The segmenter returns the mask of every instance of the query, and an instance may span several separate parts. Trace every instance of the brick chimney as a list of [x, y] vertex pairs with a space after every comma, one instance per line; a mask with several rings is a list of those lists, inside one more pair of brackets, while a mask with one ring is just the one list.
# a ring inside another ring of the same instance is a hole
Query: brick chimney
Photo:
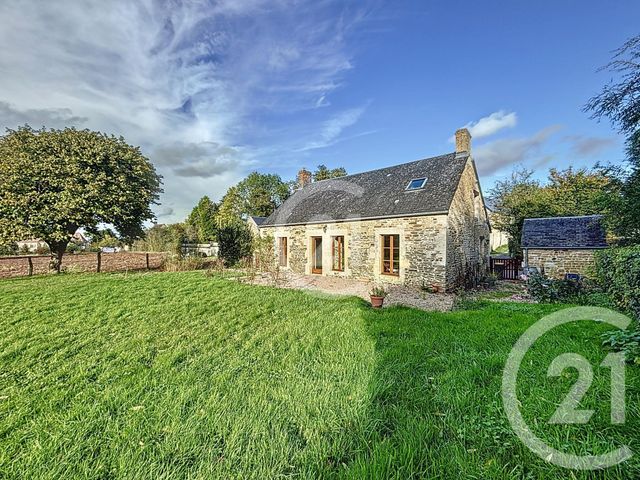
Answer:
[[470, 132], [465, 128], [461, 128], [463, 129], [458, 129], [455, 133], [456, 154], [469, 154], [471, 150], [471, 137]]
[[311, 183], [312, 177], [312, 173], [304, 168], [303, 168], [298, 172], [297, 177], [298, 190], [303, 188], [307, 185]]

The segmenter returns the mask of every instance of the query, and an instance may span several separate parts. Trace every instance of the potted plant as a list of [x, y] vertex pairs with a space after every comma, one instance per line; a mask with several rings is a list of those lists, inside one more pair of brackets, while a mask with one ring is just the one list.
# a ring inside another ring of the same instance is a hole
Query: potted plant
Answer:
[[381, 308], [383, 304], [384, 299], [388, 294], [382, 286], [374, 286], [370, 292], [370, 296], [371, 304], [373, 308]]

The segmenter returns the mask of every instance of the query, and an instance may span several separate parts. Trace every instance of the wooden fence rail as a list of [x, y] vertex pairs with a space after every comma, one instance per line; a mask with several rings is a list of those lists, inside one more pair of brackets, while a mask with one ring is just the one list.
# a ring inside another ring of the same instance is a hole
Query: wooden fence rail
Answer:
[[[122, 252], [112, 253], [97, 252], [93, 253], [68, 254], [63, 257], [63, 268], [77, 269], [84, 272], [123, 271], [130, 270], [157, 269], [162, 267], [166, 254], [155, 252]], [[32, 276], [39, 273], [47, 273], [51, 255], [21, 255], [0, 257], [0, 278], [4, 278], [20, 276]]]

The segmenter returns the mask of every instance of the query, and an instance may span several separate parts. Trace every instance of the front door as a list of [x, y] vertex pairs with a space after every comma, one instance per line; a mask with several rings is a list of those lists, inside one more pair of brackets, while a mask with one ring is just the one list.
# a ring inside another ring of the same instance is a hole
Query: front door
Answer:
[[312, 237], [312, 273], [317, 274], [322, 274], [322, 237]]

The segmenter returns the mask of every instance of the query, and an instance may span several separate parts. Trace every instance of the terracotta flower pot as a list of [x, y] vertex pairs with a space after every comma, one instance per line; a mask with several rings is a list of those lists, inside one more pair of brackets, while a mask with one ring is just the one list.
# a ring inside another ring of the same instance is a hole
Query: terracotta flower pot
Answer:
[[381, 308], [383, 304], [384, 300], [384, 297], [374, 296], [370, 296], [371, 304], [373, 308]]

